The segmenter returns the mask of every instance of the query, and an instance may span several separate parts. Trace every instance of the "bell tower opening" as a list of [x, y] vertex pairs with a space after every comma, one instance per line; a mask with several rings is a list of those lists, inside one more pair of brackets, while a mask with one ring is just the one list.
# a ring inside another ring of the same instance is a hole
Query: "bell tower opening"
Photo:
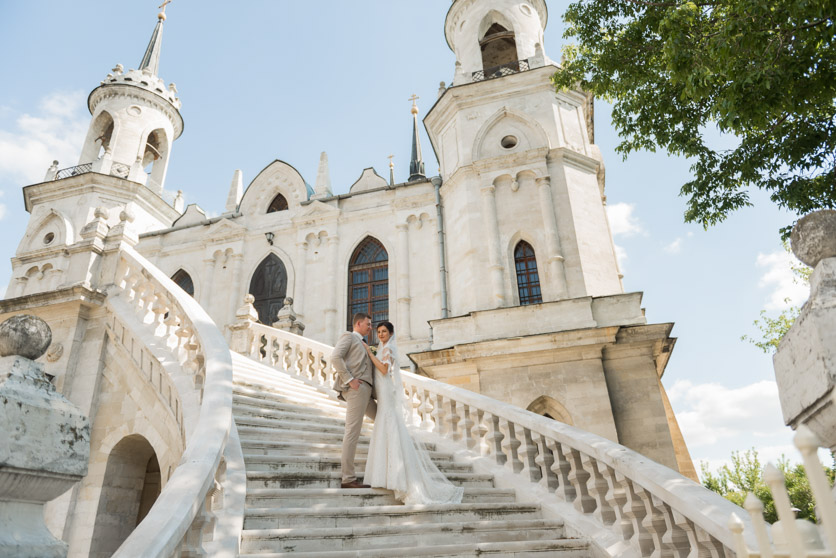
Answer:
[[84, 145], [80, 159], [78, 164], [90, 163], [99, 159], [109, 150], [115, 126], [113, 118], [108, 111], [101, 111], [91, 124]]
[[491, 69], [518, 61], [516, 41], [514, 32], [499, 23], [493, 23], [487, 30], [480, 40], [483, 68], [486, 72]]
[[163, 129], [156, 129], [149, 134], [146, 143], [142, 161], [142, 165], [148, 175], [148, 180], [147, 185], [154, 191], [162, 191], [162, 187], [164, 180], [166, 170], [169, 148], [169, 144], [166, 133]]

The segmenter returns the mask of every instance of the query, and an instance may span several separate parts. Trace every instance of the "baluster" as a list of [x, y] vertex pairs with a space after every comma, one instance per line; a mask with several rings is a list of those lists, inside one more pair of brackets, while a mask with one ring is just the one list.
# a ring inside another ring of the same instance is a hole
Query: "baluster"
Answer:
[[624, 516], [624, 507], [627, 501], [625, 488], [623, 482], [619, 481], [615, 472], [611, 467], [599, 462], [599, 470], [602, 474], [608, 486], [605, 497], [610, 506], [613, 510], [615, 515], [615, 525], [621, 533], [624, 540], [630, 540], [634, 534], [632, 524], [629, 519]]
[[480, 409], [477, 409], [476, 424], [474, 428], [474, 436], [477, 440], [479, 445], [479, 453], [483, 456], [488, 456], [490, 453], [490, 443], [488, 438], [489, 428], [489, 415]]
[[272, 335], [268, 337], [269, 355], [268, 361], [273, 368], [286, 369], [284, 362], [284, 350], [283, 343], [275, 336]]
[[666, 525], [664, 517], [654, 505], [652, 494], [642, 487], [637, 493], [645, 507], [646, 513], [642, 521], [643, 526], [648, 533], [651, 539], [653, 548], [651, 554], [647, 555], [651, 558], [670, 558], [672, 554], [663, 543], [663, 539], [666, 533]]
[[421, 402], [420, 406], [418, 407], [419, 415], [421, 419], [420, 428], [429, 431], [433, 429], [434, 424], [432, 421], [431, 414], [433, 410], [433, 406], [430, 400], [430, 394], [425, 390], [421, 390], [419, 393], [419, 398]]
[[583, 513], [590, 513], [594, 512], [597, 506], [594, 498], [589, 493], [587, 483], [590, 477], [590, 472], [585, 469], [581, 457], [581, 453], [573, 448], [565, 444], [561, 444], [564, 453], [570, 466], [568, 478], [569, 482], [575, 489], [577, 496], [573, 503], [575, 508]]
[[488, 430], [486, 437], [488, 450], [488, 454], [493, 456], [497, 464], [504, 465], [507, 461], [507, 457], [503, 452], [502, 445], [502, 441], [505, 437], [500, 428], [500, 418], [490, 413], [486, 413], [485, 418], [487, 422]]
[[699, 558], [703, 556], [709, 556], [708, 550], [703, 550], [701, 543], [697, 540], [696, 530], [693, 522], [682, 514], [675, 510], [672, 511], [674, 522], [683, 532], [687, 536], [689, 547], [689, 552], [686, 556], [689, 558]]
[[524, 465], [519, 456], [518, 450], [522, 443], [516, 436], [517, 427], [514, 423], [506, 419], [502, 419], [500, 422], [501, 431], [504, 436], [502, 440], [501, 445], [503, 452], [507, 457], [506, 464], [512, 472], [518, 473], [523, 470]]
[[180, 315], [177, 308], [167, 297], [163, 297], [164, 306], [165, 314], [164, 312], [163, 322], [166, 328], [166, 337], [170, 336], [179, 327], [181, 323], [185, 323], [185, 319]]
[[527, 472], [528, 477], [531, 482], [539, 482], [542, 477], [540, 466], [537, 462], [539, 455], [540, 448], [533, 438], [533, 434], [531, 430], [527, 428], [522, 428], [522, 443], [521, 459]]
[[556, 492], [557, 496], [568, 503], [574, 502], [577, 497], [577, 493], [569, 478], [571, 467], [564, 453], [562, 444], [551, 438], [545, 438], [546, 446], [551, 450], [554, 460], [550, 470], [555, 474], [558, 484]]
[[446, 407], [448, 411], [448, 417], [447, 421], [449, 424], [448, 438], [449, 437], [456, 441], [460, 441], [463, 437], [459, 424], [462, 420], [462, 413], [460, 405], [454, 400], [448, 398]]
[[690, 546], [687, 534], [676, 522], [673, 516], [672, 508], [657, 496], [653, 494], [651, 500], [655, 509], [659, 510], [664, 519], [666, 531], [662, 538], [663, 545], [665, 550], [662, 554], [678, 558], [687, 558]]
[[419, 423], [421, 416], [419, 409], [421, 405], [421, 400], [419, 396], [419, 392], [417, 386], [412, 385], [409, 386], [410, 396], [410, 403], [412, 407], [412, 413], [409, 418], [410, 420], [408, 424], [411, 426]]
[[319, 377], [315, 368], [314, 356], [312, 350], [308, 347], [302, 347], [300, 362], [303, 370], [304, 376], [314, 382], [315, 386], [321, 384], [321, 378]]
[[595, 507], [594, 514], [604, 525], [609, 526], [615, 522], [615, 513], [606, 497], [609, 486], [606, 480], [599, 469], [599, 465], [606, 466], [599, 463], [597, 459], [586, 454], [581, 454], [580, 458], [585, 471], [589, 473], [586, 485], [588, 492], [595, 502]]
[[461, 428], [462, 436], [465, 442], [466, 447], [471, 450], [476, 446], [476, 439], [474, 438], [473, 427], [477, 424], [473, 417], [473, 408], [469, 405], [463, 404], [463, 419], [461, 423]]
[[433, 402], [434, 408], [432, 415], [435, 425], [433, 432], [442, 436], [445, 436], [449, 427], [445, 420], [447, 413], [443, 396], [436, 394], [432, 394], [431, 398]]
[[540, 484], [550, 492], [554, 492], [559, 485], [557, 477], [551, 469], [554, 463], [554, 455], [551, 449], [547, 446], [545, 436], [536, 432], [535, 438], [538, 450], [537, 456], [534, 463], [540, 468]]
[[744, 504], [744, 508], [750, 514], [752, 526], [762, 558], [773, 558], [773, 551], [766, 525], [767, 525], [763, 515], [764, 509], [763, 502], [750, 492], [745, 499]]
[[212, 491], [210, 490], [206, 497], [200, 510], [193, 521], [184, 539], [184, 543], [180, 551], [180, 558], [195, 558], [209, 556], [203, 548], [203, 543], [204, 533], [208, 527], [214, 525], [215, 516], [211, 509], [211, 495]]
[[193, 334], [190, 328], [186, 326], [178, 327], [178, 329], [174, 332], [177, 339], [177, 344], [175, 348], [176, 361], [184, 368], [188, 367], [189, 354], [187, 346], [190, 342]]
[[695, 525], [697, 537], [701, 547], [707, 552], [704, 554], [700, 554], [711, 558], [726, 558], [728, 554], [723, 544], [700, 527]]
[[626, 502], [624, 508], [624, 517], [628, 519], [632, 525], [633, 535], [630, 540], [631, 545], [638, 551], [641, 556], [650, 556], [653, 551], [654, 543], [650, 534], [644, 526], [644, 520], [647, 513], [645, 506], [638, 494], [631, 480], [616, 472], [616, 477], [620, 483], [625, 489]]

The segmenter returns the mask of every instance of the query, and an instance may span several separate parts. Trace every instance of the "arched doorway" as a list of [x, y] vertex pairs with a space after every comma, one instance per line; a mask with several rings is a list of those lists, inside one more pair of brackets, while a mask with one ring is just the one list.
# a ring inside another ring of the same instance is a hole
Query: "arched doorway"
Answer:
[[141, 435], [131, 435], [122, 439], [111, 451], [106, 466], [92, 538], [91, 550], [89, 556], [95, 558], [109, 558], [127, 538], [147, 514], [160, 494], [161, 488], [160, 467], [154, 450], [148, 441]]
[[256, 270], [250, 283], [249, 292], [255, 299], [254, 305], [259, 317], [259, 321], [266, 325], [272, 325], [277, 319], [277, 314], [283, 305], [287, 289], [287, 273], [283, 262], [274, 254], [269, 254], [261, 263]]
[[569, 425], [574, 425], [572, 416], [566, 408], [559, 402], [553, 398], [545, 395], [537, 398], [527, 407], [528, 411], [544, 416], [548, 418], [562, 422]]
[[[389, 319], [388, 254], [382, 244], [376, 239], [372, 237], [367, 237], [356, 248], [349, 262], [348, 279], [348, 301], [347, 324], [348, 330], [352, 328], [351, 319], [356, 312], [364, 312], [372, 316], [373, 324]], [[374, 329], [369, 336], [368, 342], [373, 345], [379, 343]]]
[[193, 281], [190, 275], [184, 270], [180, 269], [171, 277], [172, 281], [178, 285], [182, 289], [191, 296], [194, 297], [195, 290]]

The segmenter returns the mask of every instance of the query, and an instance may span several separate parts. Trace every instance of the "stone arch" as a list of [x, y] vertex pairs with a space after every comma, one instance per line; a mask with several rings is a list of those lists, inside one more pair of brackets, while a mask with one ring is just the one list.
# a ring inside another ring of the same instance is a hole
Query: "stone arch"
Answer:
[[534, 400], [527, 408], [528, 411], [562, 422], [569, 425], [574, 425], [572, 417], [568, 410], [558, 401], [551, 397], [543, 395]]
[[239, 204], [239, 212], [246, 215], [264, 215], [271, 202], [278, 194], [282, 194], [288, 203], [288, 209], [296, 209], [300, 203], [307, 200], [309, 193], [308, 186], [300, 173], [294, 167], [280, 160], [276, 160], [261, 171], [247, 187]]
[[520, 305], [537, 304], [542, 303], [543, 301], [540, 273], [536, 252], [532, 244], [524, 240], [519, 240], [514, 247], [513, 259], [515, 274], [515, 279], [514, 283], [517, 287], [516, 296], [516, 300]]
[[480, 24], [478, 34], [478, 39], [481, 51], [483, 70], [488, 70], [518, 61], [516, 38], [512, 22], [501, 13], [495, 10], [491, 10], [485, 15]]
[[[29, 232], [25, 234], [18, 248], [18, 254], [41, 249], [69, 245], [74, 243], [74, 229], [72, 223], [66, 215], [53, 208], [41, 220], [35, 227], [31, 228]], [[52, 240], [48, 242], [46, 236], [51, 233], [53, 235]]]
[[157, 192], [161, 192], [163, 188], [170, 149], [170, 141], [166, 132], [163, 128], [156, 128], [148, 132], [143, 143], [142, 151], [139, 155], [142, 167], [146, 169], [150, 166], [150, 170], [146, 184], [153, 190]]
[[[486, 120], [476, 136], [472, 150], [474, 160], [478, 160], [545, 147], [551, 148], [548, 135], [540, 124], [523, 114], [508, 108], [504, 106]], [[511, 138], [515, 140], [512, 145], [505, 138]]]
[[254, 305], [258, 313], [260, 322], [271, 326], [276, 320], [279, 311], [282, 307], [288, 291], [288, 275], [287, 268], [281, 258], [271, 251], [259, 264], [253, 273], [249, 285], [248, 293], [255, 297]]
[[279, 192], [272, 200], [267, 208], [266, 213], [272, 213], [289, 210], [289, 205], [284, 195]]
[[103, 153], [110, 151], [113, 140], [115, 136], [116, 122], [111, 114], [106, 110], [101, 110], [91, 122], [83, 147], [81, 155], [79, 160], [79, 164], [89, 163], [95, 161], [101, 157]]
[[90, 556], [95, 558], [111, 556], [131, 533], [148, 512], [159, 495], [161, 488], [160, 468], [156, 453], [146, 438], [137, 434], [132, 434], [121, 439], [109, 453], [99, 499], [93, 532]]

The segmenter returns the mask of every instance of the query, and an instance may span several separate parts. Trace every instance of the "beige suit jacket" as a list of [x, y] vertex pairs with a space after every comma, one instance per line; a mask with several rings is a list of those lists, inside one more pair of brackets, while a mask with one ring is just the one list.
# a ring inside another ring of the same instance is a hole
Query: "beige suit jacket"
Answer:
[[350, 388], [349, 383], [352, 378], [364, 381], [374, 388], [373, 364], [367, 353], [362, 341], [351, 332], [343, 332], [338, 340], [331, 357], [332, 363], [337, 373], [337, 377], [333, 388], [341, 394]]

